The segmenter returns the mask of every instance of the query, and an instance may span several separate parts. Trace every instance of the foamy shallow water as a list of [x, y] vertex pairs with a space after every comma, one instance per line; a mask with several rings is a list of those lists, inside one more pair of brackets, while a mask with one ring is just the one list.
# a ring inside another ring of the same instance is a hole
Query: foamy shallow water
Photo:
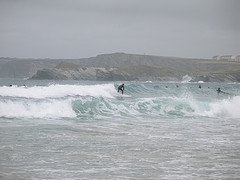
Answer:
[[[1, 99], [0, 104], [0, 178], [5, 179], [234, 179], [240, 177], [240, 118], [238, 108], [240, 102], [238, 94], [239, 90], [239, 84], [201, 84], [203, 89], [199, 89], [197, 84], [180, 84], [178, 89], [174, 83], [136, 83], [132, 82], [126, 83], [126, 93], [124, 97], [116, 93], [116, 84], [108, 83], [79, 84], [66, 82], [54, 85], [46, 83], [39, 87], [33, 82], [29, 82], [26, 93], [20, 93], [22, 87], [15, 87], [11, 89], [3, 85], [0, 88]], [[219, 86], [233, 95], [231, 96], [217, 95], [215, 89]]]

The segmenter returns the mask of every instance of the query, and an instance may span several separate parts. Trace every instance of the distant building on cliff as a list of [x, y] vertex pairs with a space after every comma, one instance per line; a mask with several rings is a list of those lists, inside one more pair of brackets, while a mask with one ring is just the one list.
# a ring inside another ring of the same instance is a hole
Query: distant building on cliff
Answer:
[[232, 62], [230, 61], [235, 62], [233, 61], [237, 62], [240, 62], [240, 55], [224, 55], [220, 56], [213, 56], [212, 59], [222, 61], [227, 61]]

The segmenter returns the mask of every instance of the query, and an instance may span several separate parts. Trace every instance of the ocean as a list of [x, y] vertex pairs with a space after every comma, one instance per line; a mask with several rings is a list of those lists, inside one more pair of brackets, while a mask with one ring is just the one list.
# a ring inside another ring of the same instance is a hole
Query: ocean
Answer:
[[[123, 82], [60, 81], [43, 81], [0, 79], [0, 179], [105, 179], [236, 179], [240, 178], [240, 84], [234, 83], [191, 83], [187, 81], [179, 82], [125, 82], [125, 88], [124, 95], [117, 93], [117, 86]], [[225, 93], [216, 93], [219, 86]]]

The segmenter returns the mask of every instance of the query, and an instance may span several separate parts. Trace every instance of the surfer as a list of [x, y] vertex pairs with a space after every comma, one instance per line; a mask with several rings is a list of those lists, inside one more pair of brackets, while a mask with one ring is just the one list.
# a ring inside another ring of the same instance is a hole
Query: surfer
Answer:
[[122, 91], [122, 95], [123, 94], [124, 88], [124, 84], [121, 84], [118, 88], [118, 92], [121, 91]]
[[222, 92], [220, 88], [217, 89], [218, 95]]
[[201, 85], [199, 85], [200, 90], [201, 89]]
[[232, 95], [226, 92], [223, 92], [219, 87], [217, 90], [219, 96], [220, 93], [230, 95]]

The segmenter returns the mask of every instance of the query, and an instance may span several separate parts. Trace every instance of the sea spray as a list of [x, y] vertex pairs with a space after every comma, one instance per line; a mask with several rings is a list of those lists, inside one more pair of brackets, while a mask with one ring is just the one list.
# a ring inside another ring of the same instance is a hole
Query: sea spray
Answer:
[[40, 99], [49, 98], [60, 98], [70, 96], [91, 96], [98, 97], [102, 96], [110, 98], [112, 98], [117, 94], [115, 90], [115, 88], [113, 84], [88, 85], [60, 85], [56, 84], [58, 85], [43, 86], [23, 87], [14, 86], [10, 87], [5, 86], [1, 87], [0, 88], [0, 96], [16, 97], [31, 98], [36, 98]]
[[45, 86], [19, 87], [15, 86], [11, 87], [4, 86], [0, 88], [0, 117], [25, 117], [30, 118], [34, 117], [39, 118], [54, 118], [75, 117], [85, 119], [91, 118], [118, 117], [124, 118], [133, 117], [154, 117], [158, 118], [163, 117], [172, 117], [176, 118], [189, 117], [230, 117], [239, 118], [240, 116], [238, 109], [240, 100], [239, 96], [231, 97], [224, 95], [217, 95], [215, 88], [209, 89], [204, 83], [201, 90], [193, 83], [182, 84], [177, 87], [172, 83], [165, 84], [163, 83], [137, 83], [131, 82], [126, 84], [124, 95], [117, 93], [117, 83], [89, 85], [60, 85], [60, 84]]
[[76, 117], [75, 113], [72, 108], [71, 104], [71, 100], [49, 100], [39, 101], [24, 99], [20, 99], [22, 100], [8, 100], [0, 101], [0, 117], [17, 118], [23, 118], [21, 117], [30, 118], [57, 118], [72, 117]]
[[239, 111], [240, 103], [240, 96], [236, 96], [234, 97], [225, 99], [214, 102], [209, 105], [210, 107], [209, 111], [205, 111], [206, 115], [214, 117], [225, 117], [240, 118], [240, 109]]
[[192, 77], [188, 75], [186, 75], [182, 77], [182, 83], [187, 83], [191, 81], [192, 79]]

